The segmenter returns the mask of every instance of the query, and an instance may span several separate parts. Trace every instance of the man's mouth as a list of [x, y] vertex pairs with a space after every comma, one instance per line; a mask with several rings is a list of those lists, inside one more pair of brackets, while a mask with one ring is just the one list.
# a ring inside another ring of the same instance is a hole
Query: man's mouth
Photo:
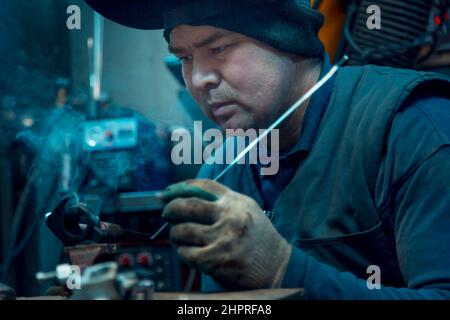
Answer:
[[212, 114], [217, 120], [222, 121], [223, 121], [231, 117], [236, 110], [236, 103], [233, 101], [227, 101], [223, 102], [219, 102], [211, 103], [210, 105]]

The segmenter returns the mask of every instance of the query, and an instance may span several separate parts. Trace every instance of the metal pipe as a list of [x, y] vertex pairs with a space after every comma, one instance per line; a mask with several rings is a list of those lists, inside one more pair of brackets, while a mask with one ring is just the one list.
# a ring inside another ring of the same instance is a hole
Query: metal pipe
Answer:
[[104, 23], [103, 17], [99, 14], [95, 12], [94, 15], [94, 26], [93, 37], [88, 38], [87, 43], [88, 47], [89, 63], [89, 68], [90, 100], [88, 107], [87, 114], [89, 118], [97, 118], [97, 103], [100, 99], [101, 93], [101, 86], [103, 63], [103, 45]]

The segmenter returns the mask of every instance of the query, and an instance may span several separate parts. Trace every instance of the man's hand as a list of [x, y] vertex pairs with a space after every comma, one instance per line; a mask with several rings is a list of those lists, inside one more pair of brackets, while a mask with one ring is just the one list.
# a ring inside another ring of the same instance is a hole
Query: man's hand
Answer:
[[223, 185], [211, 180], [192, 180], [169, 186], [164, 192], [164, 198], [167, 203], [162, 216], [174, 225], [170, 232], [171, 239], [178, 247], [178, 255], [186, 264], [210, 275], [227, 289], [251, 289], [280, 287], [291, 252], [291, 248], [287, 241], [281, 237], [255, 201], [247, 196], [234, 192]]

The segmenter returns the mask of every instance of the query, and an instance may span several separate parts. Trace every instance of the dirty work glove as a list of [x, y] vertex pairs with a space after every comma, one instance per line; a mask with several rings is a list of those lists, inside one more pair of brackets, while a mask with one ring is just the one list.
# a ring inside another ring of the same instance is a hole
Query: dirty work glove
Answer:
[[167, 187], [162, 196], [168, 204], [164, 208], [163, 217], [173, 224], [170, 233], [171, 240], [178, 246], [178, 254], [181, 260], [191, 267], [197, 268], [203, 272], [210, 275], [226, 289], [244, 289], [273, 288], [280, 287], [291, 252], [291, 248], [285, 239], [281, 237], [255, 201], [247, 196], [235, 192], [221, 184], [211, 180], [190, 180]]

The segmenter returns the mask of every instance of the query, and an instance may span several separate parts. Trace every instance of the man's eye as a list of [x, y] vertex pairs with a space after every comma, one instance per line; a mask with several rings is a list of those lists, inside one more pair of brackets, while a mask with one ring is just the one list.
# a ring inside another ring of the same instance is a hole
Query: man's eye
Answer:
[[212, 47], [211, 52], [215, 54], [220, 54], [224, 52], [227, 47], [228, 46], [220, 46], [218, 47], [213, 48]]
[[192, 59], [192, 56], [188, 55], [190, 56], [183, 56], [178, 58], [178, 59], [181, 63], [189, 61]]

